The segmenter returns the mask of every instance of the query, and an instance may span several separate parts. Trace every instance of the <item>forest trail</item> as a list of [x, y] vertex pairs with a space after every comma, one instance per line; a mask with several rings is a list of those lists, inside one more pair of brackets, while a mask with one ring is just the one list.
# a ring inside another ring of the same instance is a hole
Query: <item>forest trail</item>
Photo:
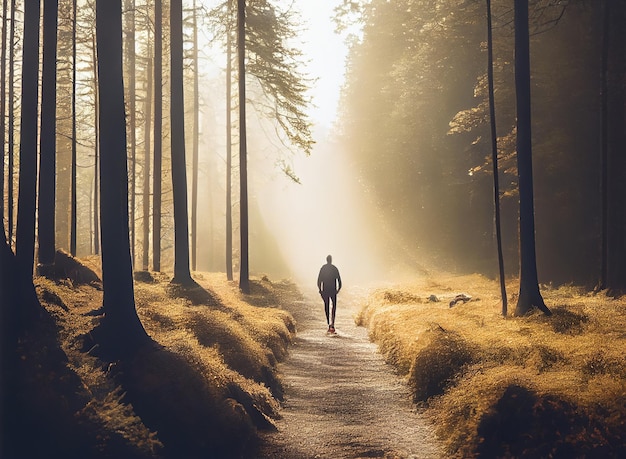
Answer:
[[322, 300], [314, 292], [306, 295], [304, 301], [294, 303], [289, 310], [297, 321], [298, 332], [287, 359], [279, 367], [285, 390], [285, 396], [281, 413], [283, 418], [277, 422], [278, 431], [264, 435], [258, 457], [292, 459], [331, 458], [368, 458], [421, 459], [442, 457], [432, 427], [421, 417], [412, 404], [407, 386], [377, 351], [377, 346], [369, 341], [366, 328], [355, 326], [354, 317], [359, 309], [359, 294], [342, 292], [339, 296], [336, 324], [337, 335], [327, 335]]

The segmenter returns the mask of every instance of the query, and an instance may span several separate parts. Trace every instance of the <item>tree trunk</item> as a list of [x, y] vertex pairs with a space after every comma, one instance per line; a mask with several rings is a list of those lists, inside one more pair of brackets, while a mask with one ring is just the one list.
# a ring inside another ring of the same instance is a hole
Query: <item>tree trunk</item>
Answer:
[[599, 290], [605, 289], [607, 284], [608, 256], [608, 187], [607, 179], [608, 177], [608, 68], [609, 46], [610, 22], [610, 2], [606, 0], [602, 0], [602, 6], [603, 10], [602, 21], [601, 80], [601, 172], [600, 180], [601, 194], [601, 268], [600, 277], [597, 288]]
[[239, 150], [240, 172], [240, 237], [241, 241], [240, 260], [240, 276], [239, 285], [242, 292], [246, 294], [250, 292], [249, 282], [248, 211], [247, 168], [246, 112], [245, 56], [245, 0], [238, 0], [237, 5], [238, 56], [239, 102]]
[[198, 45], [197, 16], [196, 1], [194, 0], [193, 5], [193, 88], [193, 130], [192, 163], [192, 191], [191, 214], [191, 266], [194, 271], [197, 269], [197, 227], [198, 195], [198, 177], [199, 173], [198, 169], [199, 141], [199, 90]]
[[16, 0], [11, 0], [10, 20], [11, 24], [9, 42], [9, 61], [8, 96], [9, 105], [8, 112], [8, 152], [7, 195], [7, 222], [8, 244], [11, 248], [14, 231], [14, 186], [13, 182], [14, 170], [14, 149], [15, 141], [14, 137], [15, 129], [15, 114], [14, 73], [15, 47], [11, 45], [15, 42], [15, 22]]
[[155, 42], [154, 75], [154, 161], [153, 184], [153, 270], [159, 272], [161, 269], [161, 212], [162, 190], [162, 0], [155, 0]]
[[44, 0], [43, 33], [43, 65], [42, 88], [42, 112], [41, 119], [39, 188], [38, 227], [38, 257], [40, 266], [45, 273], [45, 267], [53, 264], [56, 250], [55, 243], [55, 183], [56, 161], [56, 72], [58, 0]]
[[135, 46], [135, 4], [134, 0], [127, 0], [127, 39], [126, 43], [127, 47], [128, 71], [129, 80], [128, 85], [129, 123], [128, 127], [130, 148], [129, 157], [130, 170], [129, 179], [130, 211], [130, 233], [131, 257], [133, 269], [135, 265], [135, 250], [136, 238], [135, 227], [136, 199], [136, 80], [135, 69], [136, 65]]
[[606, 206], [607, 230], [607, 252], [606, 285], [608, 296], [620, 296], [626, 293], [626, 217], [624, 210], [626, 206], [626, 57], [623, 44], [626, 43], [626, 31], [623, 24], [626, 19], [626, 5], [622, 2], [611, 2], [611, 9], [607, 26], [608, 31], [607, 94], [607, 161], [606, 165], [607, 173], [606, 180], [608, 193]]
[[502, 315], [506, 317], [507, 313], [507, 300], [502, 241], [499, 182], [498, 151], [496, 122], [494, 84], [493, 65], [493, 50], [492, 27], [491, 0], [486, 0], [487, 16], [488, 71], [489, 101], [490, 120], [492, 149], [493, 178], [494, 194], [494, 208], [497, 250], [498, 257], [499, 275], [502, 304]]
[[73, 0], [72, 49], [72, 127], [71, 168], [70, 227], [70, 252], [72, 256], [76, 256], [77, 252], [77, 111], [76, 107], [77, 85], [77, 0]]
[[144, 151], [145, 151], [144, 160], [143, 204], [143, 230], [142, 253], [142, 269], [146, 272], [149, 268], [149, 247], [150, 227], [149, 223], [150, 215], [150, 166], [151, 160], [150, 156], [151, 150], [151, 140], [150, 136], [151, 132], [152, 96], [153, 89], [152, 84], [153, 78], [152, 57], [148, 51], [147, 73], [146, 77], [147, 85], [144, 110], [145, 114]]
[[0, 40], [0, 93], [3, 97], [0, 97], [0, 143], [2, 150], [0, 150], [0, 231], [2, 231], [2, 237], [6, 239], [4, 220], [5, 214], [5, 197], [4, 190], [5, 162], [6, 132], [6, 120], [5, 116], [6, 110], [6, 60], [7, 38], [7, 22], [6, 20], [8, 8], [8, 0], [3, 0], [2, 13], [2, 32]]
[[232, 111], [232, 32], [231, 24], [232, 14], [232, 0], [228, 0], [228, 12], [227, 35], [226, 54], [227, 58], [226, 67], [226, 255], [226, 271], [228, 280], [233, 280], [233, 245], [232, 236], [233, 232], [232, 221], [232, 121], [231, 117]]
[[21, 274], [26, 279], [32, 279], [34, 259], [35, 239], [35, 221], [37, 170], [37, 142], [38, 106], [39, 40], [40, 2], [35, 0], [24, 3], [24, 23], [21, 112], [19, 183], [18, 212], [16, 235], [16, 255]]
[[546, 306], [539, 290], [536, 262], [532, 162], [530, 66], [528, 16], [528, 0], [515, 0], [514, 4], [515, 12], [515, 78], [517, 113], [517, 157], [520, 203], [519, 237], [520, 241], [520, 288], [518, 301], [515, 312], [517, 316], [525, 315], [535, 306], [549, 315], [550, 311]]
[[35, 227], [37, 168], [38, 87], [39, 59], [40, 2], [33, 0], [24, 4], [22, 85], [21, 102], [20, 152], [18, 212], [16, 234], [16, 251], [15, 255], [17, 272], [15, 277], [17, 288], [16, 296], [17, 302], [11, 305], [15, 329], [15, 333], [21, 333], [37, 319], [40, 307], [33, 283], [33, 274], [35, 239]]
[[185, 152], [183, 70], [183, 43], [182, 20], [182, 0], [172, 0], [170, 4], [171, 60], [171, 113], [170, 117], [171, 127], [171, 153], [174, 220], [175, 256], [174, 265], [174, 277], [172, 282], [183, 284], [193, 283], [190, 272], [189, 263], [189, 234], [186, 167]]
[[[17, 265], [14, 255], [3, 232], [0, 236], [0, 371], [0, 419], [4, 429], [16, 420], [11, 414], [24, 407], [17, 407], [15, 394], [18, 389], [17, 366], [19, 359], [17, 350], [19, 331], [18, 307], [19, 303], [18, 291], [19, 279]], [[3, 451], [9, 450], [6, 446], [12, 441], [6, 436], [3, 440]]]
[[94, 172], [93, 219], [93, 226], [94, 230], [93, 237], [93, 253], [97, 255], [100, 254], [100, 234], [99, 211], [99, 126], [99, 97], [97, 68], [96, 37], [93, 36], [92, 56], [93, 60], [94, 82], [94, 117], [95, 121], [94, 152]]
[[115, 353], [128, 352], [147, 340], [147, 335], [136, 313], [134, 298], [133, 279], [130, 252], [128, 217], [128, 182], [126, 132], [122, 59], [122, 33], [121, 0], [96, 0], [96, 23], [98, 66], [98, 79], [100, 98], [100, 138], [101, 166], [100, 170], [102, 239], [102, 276], [104, 292], [103, 307], [105, 314], [101, 325], [105, 340]]

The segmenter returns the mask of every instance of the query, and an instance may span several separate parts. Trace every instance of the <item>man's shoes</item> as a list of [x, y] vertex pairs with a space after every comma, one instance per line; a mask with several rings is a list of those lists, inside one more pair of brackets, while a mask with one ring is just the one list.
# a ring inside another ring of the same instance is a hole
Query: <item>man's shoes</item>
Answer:
[[330, 326], [329, 329], [329, 333], [335, 333], [335, 329], [334, 326]]

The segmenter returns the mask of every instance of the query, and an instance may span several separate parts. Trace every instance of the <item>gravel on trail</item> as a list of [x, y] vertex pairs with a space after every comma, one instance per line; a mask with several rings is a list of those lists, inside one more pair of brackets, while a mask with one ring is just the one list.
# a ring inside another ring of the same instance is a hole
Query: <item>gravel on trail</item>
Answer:
[[295, 302], [289, 309], [297, 322], [297, 334], [287, 359], [278, 366], [285, 390], [281, 413], [283, 419], [277, 420], [277, 431], [263, 434], [257, 457], [283, 459], [346, 458], [426, 459], [443, 457], [432, 426], [421, 415], [412, 403], [405, 381], [395, 373], [378, 352], [376, 345], [369, 341], [366, 328], [355, 326], [354, 317], [358, 312], [363, 295], [343, 290], [338, 297], [336, 335], [327, 335], [323, 302], [316, 292], [306, 294], [303, 301]]

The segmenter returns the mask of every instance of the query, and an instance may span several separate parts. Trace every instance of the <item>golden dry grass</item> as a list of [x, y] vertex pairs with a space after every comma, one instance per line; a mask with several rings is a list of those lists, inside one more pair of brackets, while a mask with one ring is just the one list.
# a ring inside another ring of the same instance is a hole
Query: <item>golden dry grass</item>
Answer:
[[[464, 276], [441, 276], [417, 280], [413, 284], [375, 291], [357, 318], [357, 322], [368, 327], [371, 338], [379, 344], [381, 353], [407, 377], [416, 401], [425, 403], [450, 454], [459, 457], [479, 457], [566, 454], [572, 447], [582, 454], [617, 456], [625, 452], [626, 426], [626, 299], [616, 300], [601, 294], [589, 294], [575, 287], [545, 288], [541, 291], [554, 316], [547, 317], [538, 312], [522, 318], [502, 318], [498, 284], [479, 275]], [[448, 302], [461, 292], [473, 296], [471, 301], [450, 307]], [[515, 412], [522, 400], [527, 401], [529, 412]], [[526, 419], [527, 426], [508, 420], [507, 415]], [[516, 290], [513, 281], [508, 287], [509, 295]], [[559, 415], [568, 421], [558, 425]], [[428, 300], [434, 294], [440, 302]]]
[[[233, 370], [245, 378], [265, 385], [279, 398], [282, 390], [274, 374], [273, 366], [285, 356], [287, 346], [295, 329], [293, 318], [283, 310], [276, 307], [258, 308], [246, 302], [254, 300], [241, 295], [234, 283], [225, 281], [222, 274], [200, 274], [196, 276], [202, 286], [190, 289], [163, 283], [150, 284], [136, 283], [135, 294], [138, 313], [150, 336], [168, 349], [199, 358], [210, 371], [210, 378], [221, 381], [227, 380], [226, 375]], [[274, 306], [278, 306], [280, 286], [275, 287], [267, 280], [268, 287], [273, 289]]]
[[[57, 438], [55, 449], [42, 445], [47, 454], [59, 453], [68, 457], [176, 457], [180, 455], [203, 456], [240, 454], [259, 429], [274, 428], [272, 419], [278, 417], [278, 401], [282, 396], [282, 387], [275, 366], [285, 355], [295, 329], [294, 319], [279, 306], [300, 297], [296, 287], [288, 282], [273, 283], [266, 279], [252, 279], [252, 295], [241, 295], [235, 283], [226, 281], [223, 274], [195, 274], [200, 286], [189, 288], [171, 285], [166, 274], [151, 273], [146, 282], [135, 282], [136, 309], [145, 329], [157, 345], [141, 351], [128, 362], [106, 362], [97, 357], [97, 348], [84, 349], [85, 339], [99, 322], [102, 292], [97, 285], [82, 285], [69, 279], [54, 281], [40, 277], [35, 279], [38, 295], [48, 317], [23, 341], [19, 350], [22, 355], [18, 384], [22, 383], [19, 398], [24, 408], [17, 418], [33, 422], [32, 429], [42, 427], [56, 416], [59, 431], [65, 432]], [[12, 433], [28, 438], [34, 431], [16, 425]], [[33, 454], [41, 453], [34, 447]], [[91, 268], [97, 272], [97, 263]]]

